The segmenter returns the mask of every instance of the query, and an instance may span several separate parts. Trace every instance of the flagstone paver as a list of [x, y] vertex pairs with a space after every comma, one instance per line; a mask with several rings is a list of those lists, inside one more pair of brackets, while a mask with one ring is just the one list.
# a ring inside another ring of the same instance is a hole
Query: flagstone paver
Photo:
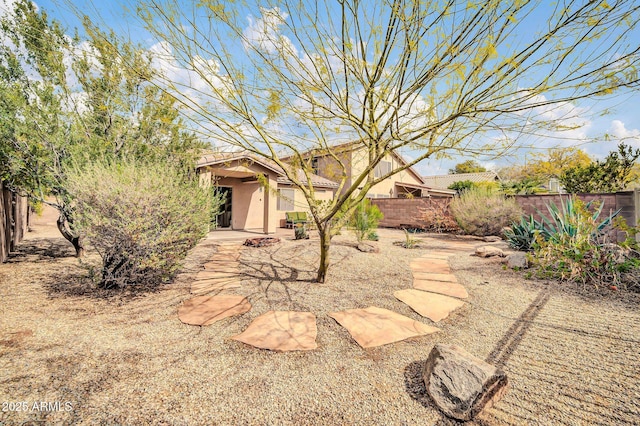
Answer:
[[445, 318], [453, 311], [464, 305], [464, 301], [440, 294], [427, 292], [415, 289], [406, 289], [394, 291], [394, 296], [399, 300], [410, 306], [412, 309], [421, 315], [430, 319], [435, 322], [438, 322]]
[[[448, 247], [430, 252], [409, 262], [413, 277], [413, 288], [395, 291], [394, 296], [421, 315], [435, 322], [445, 319], [454, 310], [465, 304], [460, 299], [468, 298], [468, 293], [451, 272], [449, 261], [451, 257], [465, 251], [473, 250], [473, 246], [465, 243], [451, 243]], [[281, 311], [270, 311], [259, 316], [241, 333], [231, 338], [255, 347], [277, 351], [316, 350], [317, 327], [315, 314], [308, 312]], [[425, 324], [389, 310], [372, 306], [365, 309], [349, 309], [328, 314], [346, 329], [362, 348], [385, 345], [409, 338], [439, 332], [439, 328]], [[240, 264], [239, 259], [242, 246], [236, 244], [220, 246], [217, 251], [197, 274], [191, 286], [191, 293], [205, 295], [209, 293], [240, 287], [242, 283], [239, 271]], [[226, 317], [247, 312], [252, 306], [244, 296], [230, 295], [206, 295], [187, 300], [179, 309], [180, 320], [188, 324], [207, 325]]]
[[316, 349], [317, 345], [316, 341], [317, 333], [316, 316], [310, 312], [282, 311], [270, 311], [258, 317], [240, 334], [231, 338], [233, 339], [255, 347], [277, 351], [303, 351]]
[[457, 283], [457, 278], [451, 273], [438, 273], [418, 272], [414, 272], [413, 275], [414, 279], [426, 279], [436, 281], [448, 282], [453, 283]]
[[468, 293], [465, 288], [461, 284], [421, 279], [413, 279], [413, 287], [419, 290], [436, 293], [463, 299], [468, 298]]
[[427, 325], [392, 311], [385, 309], [371, 306], [365, 309], [351, 309], [343, 311], [329, 313], [329, 316], [333, 318], [349, 332], [354, 339], [361, 347], [366, 348], [384, 345], [400, 341], [408, 338], [435, 333], [441, 329]]
[[251, 309], [251, 305], [245, 297], [236, 295], [218, 295], [216, 296], [198, 296], [185, 301], [178, 309], [178, 317], [183, 323], [202, 326], [209, 325], [215, 322], [228, 317], [245, 313]]
[[191, 285], [191, 293], [196, 294], [203, 295], [228, 289], [239, 288], [241, 284], [239, 269], [240, 264], [238, 261], [242, 247], [240, 244], [231, 244], [229, 245], [220, 245], [217, 251], [204, 266], [205, 269], [197, 273], [195, 279]]

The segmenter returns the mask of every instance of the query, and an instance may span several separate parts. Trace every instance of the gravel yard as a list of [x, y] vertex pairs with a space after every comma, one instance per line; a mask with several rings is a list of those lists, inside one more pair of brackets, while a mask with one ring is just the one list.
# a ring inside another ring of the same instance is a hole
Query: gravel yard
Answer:
[[[311, 283], [318, 257], [318, 240], [299, 241], [285, 240], [273, 247], [244, 249], [240, 262], [245, 277], [242, 289], [226, 291], [247, 296], [254, 307], [248, 313], [204, 327], [187, 326], [177, 319], [177, 307], [188, 298], [191, 279], [219, 245], [210, 237], [193, 250], [176, 282], [145, 294], [114, 294], [94, 290], [66, 241], [59, 237], [51, 220], [43, 217], [7, 264], [0, 265], [0, 424], [20, 424], [26, 421], [69, 424], [143, 424], [402, 425], [449, 424], [430, 403], [420, 376], [422, 366], [435, 342], [459, 344], [472, 354], [505, 368], [511, 385], [504, 399], [481, 415], [474, 425], [564, 424], [638, 424], [640, 417], [640, 315], [638, 294], [561, 287], [556, 284], [522, 279], [522, 274], [506, 270], [496, 261], [465, 255], [450, 258], [452, 270], [470, 294], [467, 304], [436, 325], [442, 332], [377, 348], [361, 349], [327, 313], [337, 310], [381, 306], [433, 326], [393, 296], [393, 291], [411, 287], [410, 260], [432, 250], [446, 247], [452, 236], [421, 235], [421, 248], [409, 250], [392, 244], [404, 237], [401, 231], [380, 230], [379, 253], [362, 253], [353, 248], [354, 238], [347, 232], [335, 238], [328, 284]], [[269, 310], [312, 311], [317, 317], [318, 349], [307, 352], [278, 353], [257, 349], [229, 339], [244, 330], [255, 317]]]

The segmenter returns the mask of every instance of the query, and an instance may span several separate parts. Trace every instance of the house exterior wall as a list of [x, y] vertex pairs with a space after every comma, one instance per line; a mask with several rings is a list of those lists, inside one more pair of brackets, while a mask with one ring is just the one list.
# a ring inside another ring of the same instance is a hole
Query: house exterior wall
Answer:
[[[369, 190], [368, 195], [373, 198], [394, 198], [400, 195], [396, 186], [397, 183], [404, 183], [418, 185], [422, 185], [422, 182], [413, 174], [407, 170], [403, 170], [374, 186]], [[367, 166], [368, 161], [366, 149], [352, 150], [351, 168], [352, 176], [356, 176], [363, 172]], [[391, 162], [391, 170], [394, 170], [401, 166], [398, 160], [395, 156], [389, 154], [384, 157], [383, 161]]]
[[[216, 176], [216, 168], [212, 167], [201, 173], [201, 184], [208, 178], [216, 185], [232, 188], [231, 229], [236, 230], [261, 230], [266, 233], [275, 233], [278, 224], [277, 217], [276, 195], [262, 187], [257, 181], [249, 182], [244, 181], [240, 178]], [[240, 172], [246, 174], [263, 174], [268, 180], [269, 187], [273, 188], [277, 187], [276, 176], [273, 172], [259, 165], [253, 164], [248, 166], [243, 166], [242, 170], [237, 167], [233, 168], [228, 166], [223, 167], [224, 170], [220, 171], [221, 175], [226, 171]]]
[[[308, 203], [301, 190], [291, 185], [278, 184], [278, 189], [289, 189], [293, 190], [293, 210], [277, 210], [275, 215], [277, 224], [280, 227], [284, 227], [286, 220], [286, 211], [306, 212], [310, 211]], [[323, 201], [333, 199], [334, 194], [332, 190], [328, 189], [316, 189], [316, 199]]]
[[[329, 155], [317, 156], [318, 165], [316, 174], [327, 179], [337, 182], [340, 182], [342, 178], [342, 169], [340, 163]], [[343, 188], [343, 192], [351, 185], [352, 167], [352, 163], [351, 159], [352, 155], [351, 152], [342, 152], [335, 155], [345, 167], [346, 178], [345, 188]]]

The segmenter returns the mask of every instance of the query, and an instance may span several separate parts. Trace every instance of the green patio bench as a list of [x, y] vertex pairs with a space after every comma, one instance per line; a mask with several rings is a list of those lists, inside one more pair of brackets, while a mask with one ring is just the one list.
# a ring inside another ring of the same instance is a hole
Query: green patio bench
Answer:
[[286, 212], [286, 227], [288, 228], [292, 228], [297, 224], [299, 223], [306, 224], [308, 220], [307, 219], [307, 213], [305, 212]]

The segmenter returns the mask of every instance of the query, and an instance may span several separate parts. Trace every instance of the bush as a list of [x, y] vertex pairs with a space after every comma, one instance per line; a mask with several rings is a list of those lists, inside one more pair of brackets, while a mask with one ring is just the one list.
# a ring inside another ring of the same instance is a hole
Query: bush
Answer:
[[80, 227], [101, 257], [103, 262], [100, 286], [104, 288], [121, 288], [129, 286], [154, 286], [172, 279], [188, 251], [206, 234], [211, 217], [211, 191], [200, 187], [195, 180], [186, 174], [165, 163], [147, 163], [124, 161], [119, 163], [95, 163], [69, 176], [70, 189], [75, 198]]
[[420, 209], [420, 217], [419, 215], [420, 222], [424, 224], [423, 229], [427, 231], [439, 233], [448, 232], [456, 232], [461, 230], [450, 212], [450, 203], [446, 202], [435, 202], [431, 202], [427, 207]]
[[459, 193], [461, 193], [465, 191], [476, 187], [476, 185], [470, 180], [461, 180], [463, 181], [458, 181], [448, 186], [448, 189], [454, 190], [458, 192]]
[[478, 236], [500, 235], [503, 229], [521, 217], [523, 212], [515, 200], [493, 191], [476, 188], [466, 191], [458, 197], [454, 198], [451, 204], [451, 211], [457, 223], [463, 231], [467, 234]]
[[637, 267], [638, 261], [629, 256], [629, 251], [619, 245], [607, 242], [604, 233], [606, 226], [610, 225], [619, 211], [613, 213], [603, 220], [599, 219], [603, 205], [591, 210], [592, 203], [585, 203], [576, 197], [571, 197], [559, 207], [552, 203], [548, 207], [551, 219], [545, 218], [544, 233], [537, 234], [532, 262], [538, 269], [537, 276], [581, 283], [591, 283], [597, 286], [605, 283], [615, 285], [621, 284], [621, 275]]
[[376, 229], [380, 220], [382, 220], [384, 216], [376, 205], [372, 205], [369, 199], [365, 199], [360, 203], [358, 204], [349, 221], [349, 226], [353, 228], [355, 234], [358, 241], [362, 241]]

